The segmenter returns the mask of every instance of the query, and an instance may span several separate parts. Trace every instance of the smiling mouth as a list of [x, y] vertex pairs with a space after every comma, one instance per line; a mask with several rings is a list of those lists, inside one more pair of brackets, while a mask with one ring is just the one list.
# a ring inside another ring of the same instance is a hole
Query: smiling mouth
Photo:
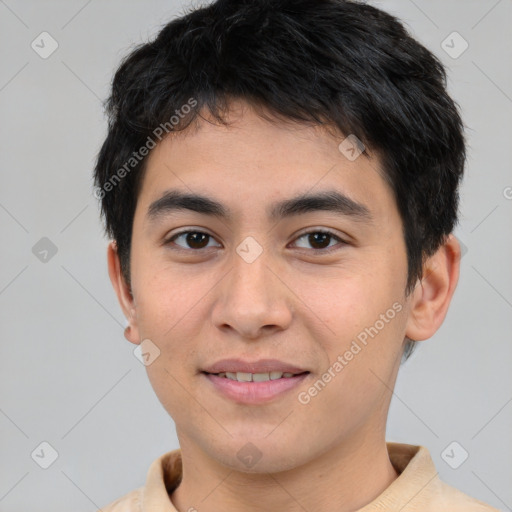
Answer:
[[274, 380], [291, 378], [309, 373], [309, 371], [299, 373], [295, 373], [275, 371], [260, 373], [232, 372], [226, 372], [216, 373], [202, 372], [208, 375], [214, 375], [221, 378], [224, 378], [240, 382], [262, 382]]

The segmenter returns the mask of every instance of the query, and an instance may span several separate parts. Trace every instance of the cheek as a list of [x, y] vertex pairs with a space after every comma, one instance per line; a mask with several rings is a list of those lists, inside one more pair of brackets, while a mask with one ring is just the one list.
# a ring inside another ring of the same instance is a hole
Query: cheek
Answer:
[[190, 392], [191, 378], [197, 370], [197, 345], [201, 339], [200, 330], [204, 323], [201, 299], [204, 295], [204, 290], [190, 283], [183, 275], [179, 275], [175, 269], [162, 268], [140, 276], [138, 292], [137, 316], [141, 339], [149, 338], [161, 350], [157, 359], [145, 369], [156, 395], [168, 413], [179, 418], [181, 413], [189, 407]]
[[141, 339], [149, 339], [157, 346], [160, 353], [155, 362], [146, 367], [151, 383], [160, 399], [173, 400], [173, 396], [181, 396], [184, 392], [178, 387], [196, 371], [197, 351], [196, 345], [203, 338], [199, 332], [205, 324], [202, 298], [209, 287], [204, 279], [201, 286], [191, 285], [192, 280], [168, 267], [154, 268], [152, 272], [147, 271], [138, 273], [137, 292], [137, 320]]
[[380, 294], [379, 287], [373, 274], [357, 269], [350, 270], [345, 269], [330, 269], [328, 273], [319, 273], [315, 276], [302, 276], [294, 281], [293, 288], [304, 304], [304, 311], [308, 318], [316, 318], [327, 328], [324, 334], [324, 346], [329, 351], [338, 350], [372, 321], [373, 324], [375, 315], [379, 313], [385, 298]]
[[[390, 391], [393, 387], [393, 379], [400, 359], [401, 335], [403, 328], [403, 319], [390, 304], [388, 308], [376, 309], [377, 315], [358, 309], [344, 320], [340, 317], [338, 324], [341, 335], [331, 338], [328, 354], [329, 364], [317, 378], [323, 381], [329, 381], [324, 388], [320, 383], [317, 388], [324, 389], [318, 393], [318, 398], [314, 398], [317, 407], [323, 411], [319, 416], [331, 417], [333, 426], [347, 424], [347, 417], [352, 428], [356, 429], [366, 424], [369, 415], [375, 414], [383, 408], [390, 398]], [[379, 317], [381, 310], [388, 323]], [[315, 389], [309, 388], [306, 392], [315, 394]], [[336, 427], [330, 427], [334, 435]], [[357, 323], [354, 316], [358, 316]]]
[[196, 283], [193, 277], [187, 277], [186, 272], [180, 271], [180, 267], [173, 265], [151, 254], [144, 254], [138, 261], [134, 257], [133, 268], [134, 289], [136, 294], [139, 325], [152, 332], [163, 334], [166, 330], [171, 328], [190, 311], [204, 293], [201, 288], [195, 285], [191, 286], [192, 282]]
[[377, 375], [387, 382], [399, 357], [405, 328], [406, 311], [403, 296], [402, 280], [395, 279], [392, 262], [380, 260], [365, 269], [330, 281], [330, 285], [310, 283], [310, 289], [317, 290], [308, 296], [311, 300], [308, 304], [330, 329], [324, 329], [323, 338], [318, 338], [327, 355], [328, 367], [336, 377], [332, 380], [338, 382], [331, 387], [337, 389], [339, 399], [347, 403], [368, 398], [385, 390], [385, 386], [378, 379]]

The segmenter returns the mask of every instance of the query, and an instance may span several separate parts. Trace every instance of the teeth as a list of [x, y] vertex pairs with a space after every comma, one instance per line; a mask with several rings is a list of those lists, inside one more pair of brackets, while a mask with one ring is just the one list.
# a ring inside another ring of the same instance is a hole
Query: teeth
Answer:
[[254, 373], [236, 372], [238, 373], [230, 372], [223, 372], [218, 374], [219, 377], [224, 377], [232, 380], [236, 380], [240, 382], [261, 382], [283, 378], [288, 378], [293, 376], [294, 374], [289, 372], [271, 371], [272, 372], [260, 373]]
[[270, 374], [268, 373], [257, 373], [252, 375], [252, 381], [255, 382], [261, 382], [270, 380]]

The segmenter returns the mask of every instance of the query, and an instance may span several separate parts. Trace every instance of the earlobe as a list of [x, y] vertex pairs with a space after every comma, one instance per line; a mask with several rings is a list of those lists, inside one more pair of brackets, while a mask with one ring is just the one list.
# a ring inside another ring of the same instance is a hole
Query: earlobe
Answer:
[[134, 299], [131, 291], [122, 274], [119, 256], [117, 250], [117, 246], [115, 241], [111, 241], [108, 246], [107, 250], [108, 270], [111, 282], [123, 312], [129, 324], [124, 331], [125, 338], [132, 343], [139, 344], [140, 340], [136, 316], [136, 311]]
[[430, 338], [439, 328], [444, 320], [458, 281], [460, 265], [460, 244], [454, 235], [450, 234], [443, 245], [426, 261], [423, 267], [423, 276], [412, 293], [406, 331], [406, 336], [413, 340], [420, 341]]

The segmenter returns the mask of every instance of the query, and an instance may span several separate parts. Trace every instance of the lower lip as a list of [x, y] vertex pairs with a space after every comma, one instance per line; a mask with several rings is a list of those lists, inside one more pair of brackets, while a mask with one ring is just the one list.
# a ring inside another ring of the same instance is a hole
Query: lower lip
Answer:
[[212, 374], [204, 373], [202, 374], [214, 385], [215, 389], [225, 396], [239, 403], [250, 404], [255, 404], [267, 402], [286, 392], [298, 386], [310, 373], [304, 373], [291, 377], [259, 382], [241, 382]]

